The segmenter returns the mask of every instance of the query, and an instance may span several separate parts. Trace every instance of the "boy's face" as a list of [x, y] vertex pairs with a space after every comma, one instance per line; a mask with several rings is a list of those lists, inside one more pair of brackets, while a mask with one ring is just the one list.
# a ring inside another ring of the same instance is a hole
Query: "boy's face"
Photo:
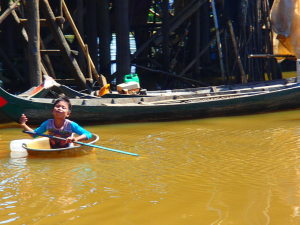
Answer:
[[63, 101], [59, 101], [54, 107], [52, 111], [54, 118], [61, 118], [63, 119], [69, 117], [70, 113], [68, 103]]

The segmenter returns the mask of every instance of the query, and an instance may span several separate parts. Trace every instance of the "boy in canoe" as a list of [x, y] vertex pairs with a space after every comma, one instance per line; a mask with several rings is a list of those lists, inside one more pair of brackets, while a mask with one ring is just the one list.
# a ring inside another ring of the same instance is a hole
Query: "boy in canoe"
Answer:
[[[24, 113], [20, 118], [20, 124], [23, 129], [27, 131], [34, 132], [38, 134], [42, 134], [47, 131], [49, 135], [65, 138], [67, 140], [49, 139], [51, 148], [62, 148], [69, 147], [69, 144], [74, 141], [79, 141], [89, 139], [93, 136], [91, 133], [83, 128], [75, 122], [67, 119], [70, 115], [71, 111], [71, 104], [69, 98], [62, 97], [55, 100], [52, 112], [53, 116], [53, 119], [49, 119], [41, 124], [40, 126], [34, 130], [25, 123], [29, 120]], [[80, 136], [75, 137], [74, 134], [75, 133]]]

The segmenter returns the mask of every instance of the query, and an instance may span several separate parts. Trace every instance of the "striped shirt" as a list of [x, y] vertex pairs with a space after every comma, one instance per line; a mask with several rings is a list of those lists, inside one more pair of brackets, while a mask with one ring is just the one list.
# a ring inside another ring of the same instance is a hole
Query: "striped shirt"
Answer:
[[[55, 127], [54, 120], [55, 119], [48, 119], [48, 120], [42, 123], [39, 127], [34, 130], [35, 133], [41, 134], [46, 132], [50, 135], [65, 138], [72, 136], [75, 133], [79, 135], [83, 135], [84, 134], [89, 140], [92, 136], [92, 134], [88, 131], [83, 128], [75, 122], [70, 120], [66, 119], [63, 126], [59, 128], [59, 129]], [[65, 141], [63, 140], [54, 139], [50, 139], [50, 144], [51, 148], [64, 148], [69, 146], [69, 143], [65, 143]]]

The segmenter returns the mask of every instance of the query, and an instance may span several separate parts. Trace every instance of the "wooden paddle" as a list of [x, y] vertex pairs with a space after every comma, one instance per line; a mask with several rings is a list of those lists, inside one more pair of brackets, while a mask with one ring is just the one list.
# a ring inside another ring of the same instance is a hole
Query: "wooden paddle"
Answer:
[[[82, 142], [75, 141], [72, 143], [74, 143], [87, 146], [91, 147], [98, 148], [119, 153], [126, 154], [134, 156], [139, 156], [138, 154], [124, 151], [113, 149], [97, 145], [90, 144]], [[54, 139], [65, 140], [67, 139], [55, 136], [43, 134], [40, 134], [28, 131], [22, 131], [25, 133], [33, 135], [41, 136], [50, 138]]]

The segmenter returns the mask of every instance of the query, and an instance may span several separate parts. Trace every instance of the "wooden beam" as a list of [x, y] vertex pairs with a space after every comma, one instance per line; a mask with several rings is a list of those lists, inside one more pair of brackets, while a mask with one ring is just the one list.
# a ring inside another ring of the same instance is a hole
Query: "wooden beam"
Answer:
[[43, 10], [44, 15], [48, 22], [50, 28], [52, 32], [54, 38], [58, 44], [59, 47], [62, 52], [62, 55], [66, 63], [66, 66], [68, 66], [71, 72], [71, 73], [77, 81], [79, 86], [83, 89], [87, 88], [86, 84], [86, 80], [76, 60], [72, 54], [71, 55], [71, 50], [68, 44], [60, 27], [57, 25], [54, 14], [49, 4], [48, 0], [42, 0], [40, 1], [41, 5], [41, 9]]
[[[59, 25], [64, 23], [65, 21], [64, 17], [60, 16], [59, 17], [55, 17], [55, 20]], [[45, 19], [39, 19], [39, 21], [41, 25], [42, 27], [42, 25], [46, 25], [47, 24], [47, 20]], [[22, 24], [26, 24], [28, 21], [28, 19], [22, 18], [20, 18], [20, 23]]]
[[95, 79], [97, 80], [99, 84], [103, 86], [107, 84], [106, 78], [102, 75], [99, 75], [91, 58], [88, 52], [87, 50], [86, 52], [85, 44], [79, 32], [67, 7], [65, 2], [63, 1], [62, 0], [62, 5], [64, 13], [66, 18], [69, 22], [76, 38], [81, 48], [85, 55], [87, 61], [91, 66], [92, 73]]

